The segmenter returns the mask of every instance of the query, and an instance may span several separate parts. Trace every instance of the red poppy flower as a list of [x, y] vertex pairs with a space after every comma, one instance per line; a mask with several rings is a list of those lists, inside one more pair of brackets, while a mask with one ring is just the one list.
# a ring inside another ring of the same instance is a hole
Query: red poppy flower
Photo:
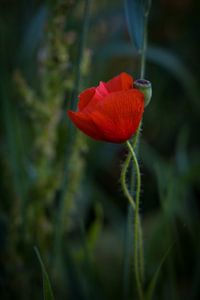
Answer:
[[129, 139], [136, 131], [141, 120], [144, 109], [144, 97], [143, 93], [133, 87], [133, 78], [126, 73], [122, 73], [105, 83], [100, 81], [99, 87], [88, 88], [79, 95], [78, 112], [68, 111], [68, 115], [74, 124], [83, 132], [94, 139], [104, 141], [115, 143], [122, 143]]

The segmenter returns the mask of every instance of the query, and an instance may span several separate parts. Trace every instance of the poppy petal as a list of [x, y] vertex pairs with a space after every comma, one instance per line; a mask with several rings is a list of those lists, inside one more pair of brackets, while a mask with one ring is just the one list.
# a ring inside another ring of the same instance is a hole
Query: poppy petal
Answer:
[[124, 72], [123, 72], [106, 83], [101, 81], [99, 85], [96, 87], [94, 87], [87, 89], [80, 94], [79, 97], [78, 110], [81, 111], [84, 109], [90, 110], [94, 108], [98, 103], [100, 101], [104, 101], [105, 98], [109, 93], [118, 91], [132, 89], [133, 83], [133, 78], [128, 74]]
[[67, 112], [69, 117], [75, 125], [78, 128], [87, 135], [97, 140], [102, 140], [102, 136], [100, 131], [98, 129], [95, 124], [90, 117], [89, 114], [80, 112], [75, 112], [68, 110], [68, 112]]
[[122, 90], [127, 90], [132, 89], [133, 85], [133, 77], [128, 74], [124, 72], [121, 73], [121, 74], [115, 77], [109, 81], [105, 84], [108, 91], [110, 92], [114, 92]]
[[106, 96], [112, 92], [114, 92], [124, 90], [128, 90], [132, 89], [133, 83], [133, 78], [129, 75], [126, 73], [124, 72], [112, 79], [106, 83], [101, 81], [98, 87], [96, 87], [95, 92], [95, 93], [86, 106], [83, 108], [88, 110], [86, 111], [90, 111], [94, 110], [96, 105], [100, 102], [104, 101], [106, 98]]
[[85, 108], [86, 108], [90, 101], [94, 95], [95, 93], [95, 89], [97, 88], [93, 87], [91, 88], [89, 88], [85, 90], [78, 96], [79, 100], [78, 107], [79, 111], [81, 111]]
[[102, 100], [103, 98], [109, 94], [109, 92], [106, 87], [106, 83], [105, 83], [101, 81], [98, 87], [96, 88], [95, 93], [95, 98], [99, 99], [97, 100]]
[[99, 104], [91, 114], [91, 117], [93, 121], [99, 129], [99, 131], [103, 137], [103, 140], [115, 143], [120, 143], [125, 141], [129, 139], [136, 131], [139, 125], [144, 109], [144, 97], [142, 93], [135, 89], [126, 91], [122, 91], [109, 94], [104, 101], [103, 105]]

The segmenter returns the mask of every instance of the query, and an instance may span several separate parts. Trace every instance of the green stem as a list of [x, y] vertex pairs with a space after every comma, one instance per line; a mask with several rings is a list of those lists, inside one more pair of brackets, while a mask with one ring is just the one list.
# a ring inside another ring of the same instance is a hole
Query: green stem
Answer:
[[130, 204], [134, 211], [135, 209], [135, 203], [132, 196], [131, 195], [128, 189], [126, 182], [126, 174], [130, 163], [131, 157], [131, 153], [129, 152], [125, 161], [124, 162], [123, 166], [122, 167], [121, 175], [120, 179], [123, 192], [125, 196], [128, 200]]
[[74, 110], [75, 109], [77, 105], [77, 101], [76, 99], [79, 92], [81, 81], [81, 66], [83, 58], [86, 42], [86, 38], [88, 34], [89, 27], [89, 23], [90, 15], [89, 13], [91, 4], [91, 0], [85, 0], [84, 10], [83, 23], [82, 32], [80, 38], [79, 50], [76, 67], [76, 71], [75, 82], [72, 100], [73, 101], [71, 105], [72, 110]]
[[146, 57], [147, 41], [147, 26], [148, 18], [149, 17], [145, 16], [144, 21], [144, 31], [143, 40], [143, 44], [141, 52], [140, 69], [140, 79], [143, 79], [145, 74], [145, 67]]
[[[142, 228], [141, 219], [139, 215], [139, 264], [140, 274], [142, 282], [144, 281], [144, 263], [143, 246], [143, 237]], [[134, 137], [132, 142], [132, 146], [133, 150], [137, 153], [137, 148], [139, 141], [139, 137], [141, 129], [142, 123], [142, 121], [141, 121], [135, 136]], [[134, 173], [132, 170], [132, 178], [134, 174]], [[133, 195], [134, 189], [134, 188], [133, 188], [132, 193]]]
[[[139, 201], [140, 197], [141, 181], [140, 171], [139, 166], [135, 152], [129, 141], [126, 142], [126, 143], [129, 149], [129, 154], [126, 159], [122, 169], [121, 178], [121, 183], [123, 191], [125, 195], [133, 209], [135, 213], [134, 226], [134, 258], [135, 274], [137, 289], [139, 297], [140, 300], [144, 299], [143, 298], [143, 294], [142, 285], [141, 279], [142, 277], [140, 269], [143, 264], [143, 260], [140, 259], [143, 258], [142, 243], [141, 234], [141, 230], [139, 214]], [[134, 200], [132, 196], [129, 192], [126, 183], [126, 173], [131, 157], [132, 157], [136, 175], [137, 184], [135, 201]]]
[[[151, 5], [151, 0], [147, 0], [146, 3], [144, 18], [144, 28], [143, 41], [141, 53], [140, 68], [140, 79], [143, 79], [145, 76], [146, 56], [147, 46], [147, 39], [148, 31], [147, 33], [148, 23], [148, 18]], [[140, 271], [140, 272], [142, 280], [144, 279], [144, 267], [143, 244], [142, 229], [140, 217], [138, 217], [139, 219], [139, 257], [140, 265], [139, 263]], [[133, 141], [132, 145], [134, 150], [139, 140], [139, 133], [141, 128], [142, 122], [143, 121], [141, 121], [138, 129]], [[133, 179], [133, 173], [132, 171], [131, 186], [131, 192], [133, 193], [134, 188]]]
[[[129, 141], [126, 142], [126, 143], [132, 156], [134, 166], [136, 174], [136, 180], [137, 182], [136, 187], [135, 206], [135, 210], [134, 229], [134, 262], [135, 272], [136, 282], [139, 298], [141, 300], [143, 299], [143, 292], [142, 287], [140, 270], [139, 263], [139, 255], [138, 257], [139, 251], [137, 250], [140, 250], [139, 243], [140, 239], [139, 238], [139, 226], [140, 222], [139, 215], [139, 203], [140, 197], [141, 183], [141, 179], [140, 170], [136, 155]], [[141, 252], [140, 254], [140, 258], [142, 256]]]
[[[141, 280], [142, 282], [144, 279], [144, 267], [143, 244], [142, 229], [141, 222], [139, 214], [139, 200], [138, 187], [140, 191], [140, 186], [137, 185], [136, 196], [136, 202], [133, 201], [135, 209], [135, 237], [134, 235], [135, 241], [134, 245], [135, 249], [134, 254], [134, 258], [136, 277], [137, 286], [140, 299], [144, 298], [143, 297]], [[139, 134], [142, 122], [141, 122], [139, 127], [132, 141], [132, 146], [128, 141], [127, 144], [130, 151], [126, 158], [126, 159], [122, 168], [122, 176], [121, 181], [124, 186], [123, 189], [125, 196], [129, 199], [129, 203], [133, 203], [130, 199], [134, 193], [134, 167], [138, 166], [136, 169], [136, 177], [140, 178], [140, 174], [137, 171], [139, 168], [136, 157], [135, 152], [134, 152], [139, 140]], [[144, 16], [144, 30], [142, 48], [140, 52], [140, 79], [144, 78], [145, 74], [146, 55], [147, 47], [147, 32], [148, 18], [151, 5], [151, 0], [146, 0], [144, 4], [145, 11]], [[131, 172], [130, 187], [130, 194], [126, 185], [126, 176], [131, 160], [133, 154], [136, 160], [133, 160], [133, 164]], [[138, 258], [138, 247], [139, 249], [139, 259]], [[127, 278], [127, 274], [125, 274], [125, 278]], [[140, 179], [139, 180], [140, 185]], [[127, 270], [127, 268], [124, 269]]]
[[141, 52], [140, 67], [140, 79], [143, 79], [145, 74], [146, 57], [147, 45], [147, 37], [148, 31], [147, 33], [148, 23], [148, 18], [151, 5], [151, 1], [149, 0], [147, 0], [146, 7], [145, 6], [144, 21], [144, 32], [143, 37], [142, 48], [140, 54]]
[[144, 280], [144, 261], [143, 244], [143, 234], [141, 221], [140, 214], [139, 217], [139, 222], [138, 226], [139, 240], [139, 267], [141, 279], [142, 283]]
[[[143, 238], [141, 220], [139, 215], [139, 263], [140, 275], [143, 282], [144, 279], [144, 263], [143, 246]], [[137, 148], [139, 140], [139, 136], [142, 124], [142, 122], [140, 122], [140, 124], [134, 137], [132, 142], [132, 146], [133, 150], [137, 152]], [[131, 174], [131, 193], [133, 196], [134, 190], [134, 166], [133, 166]], [[132, 156], [130, 150], [128, 156], [130, 157]], [[127, 173], [128, 168], [128, 166], [126, 171]]]
[[[132, 167], [131, 178], [130, 193], [127, 186], [126, 179], [128, 170], [132, 156], [132, 154], [130, 150], [126, 158], [122, 167], [121, 176], [120, 180], [121, 182], [122, 189], [125, 196], [128, 200], [130, 205], [134, 212], [135, 212], [135, 202], [132, 196], [134, 193], [134, 164]], [[139, 217], [139, 227], [138, 231], [139, 237], [139, 245], [138, 243], [139, 251], [139, 265], [138, 265], [140, 277], [143, 282], [144, 276], [144, 266], [143, 251], [143, 247], [142, 230], [140, 216]], [[133, 138], [132, 143], [132, 147], [134, 152], [137, 146], [139, 134], [140, 133], [141, 123], [140, 124], [136, 133]], [[126, 265], [129, 260], [126, 259], [125, 264], [125, 271], [124, 275], [127, 281], [128, 275], [128, 269]], [[126, 295], [129, 293], [126, 289], [126, 285], [124, 285], [124, 294]], [[131, 223], [129, 219], [131, 214], [129, 214], [128, 221], [129, 227]], [[131, 229], [128, 231], [131, 232]]]
[[[151, 5], [151, 0], [147, 0], [145, 5], [144, 22], [144, 30], [142, 47], [141, 51], [140, 68], [140, 77], [141, 79], [145, 77], [146, 54], [147, 48], [147, 39], [148, 31], [147, 33], [148, 23], [148, 18]], [[143, 282], [144, 278], [144, 263], [143, 246], [143, 242], [142, 229], [141, 222], [139, 214], [138, 213], [139, 233], [139, 263], [140, 275]], [[141, 121], [138, 129], [135, 136], [134, 136], [132, 144], [133, 149], [134, 151], [139, 141], [139, 135], [142, 124], [142, 121]], [[135, 193], [134, 192], [134, 173], [132, 168], [131, 177], [131, 182], [130, 186], [131, 194]], [[131, 152], [129, 156], [128, 154], [128, 158], [131, 154]], [[127, 171], [128, 169], [129, 165], [128, 167], [127, 165]]]

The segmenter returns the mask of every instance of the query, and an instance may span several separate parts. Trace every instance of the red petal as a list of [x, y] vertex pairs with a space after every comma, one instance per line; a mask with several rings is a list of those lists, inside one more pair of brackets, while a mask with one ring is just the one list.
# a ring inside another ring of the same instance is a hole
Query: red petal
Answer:
[[95, 93], [95, 89], [97, 88], [93, 87], [91, 88], [89, 88], [85, 90], [78, 96], [79, 100], [78, 107], [79, 111], [83, 110], [89, 103], [92, 98], [93, 97]]
[[87, 135], [97, 140], [102, 140], [101, 132], [98, 131], [98, 129], [95, 124], [90, 117], [89, 114], [81, 112], [74, 112], [69, 110], [68, 113], [67, 111], [69, 117], [75, 125], [78, 128]]
[[78, 110], [81, 111], [84, 109], [90, 110], [90, 111], [94, 109], [94, 108], [100, 101], [104, 101], [105, 98], [109, 93], [118, 91], [123, 90], [127, 90], [132, 89], [133, 83], [133, 78], [129, 75], [127, 73], [123, 72], [106, 83], [102, 82], [96, 87], [89, 88], [82, 92], [79, 96]]
[[119, 75], [115, 77], [109, 81], [105, 84], [106, 87], [109, 92], [114, 92], [122, 90], [127, 90], [132, 89], [133, 85], [133, 77], [128, 74], [124, 72]]
[[101, 101], [103, 98], [109, 94], [109, 92], [106, 87], [106, 83], [105, 83], [101, 81], [99, 85], [96, 89], [95, 91], [96, 93], [95, 92], [95, 97], [96, 99]]
[[95, 89], [95, 93], [92, 98], [89, 102], [87, 106], [84, 109], [88, 112], [89, 112], [93, 111], [98, 104], [103, 101], [104, 101], [105, 98], [109, 93], [105, 86], [105, 83], [104, 82], [100, 82], [99, 86]]
[[135, 89], [131, 89], [131, 90], [112, 93], [105, 97], [104, 102], [95, 107], [95, 111], [91, 112], [91, 117], [94, 122], [98, 127], [102, 137], [104, 141], [119, 143], [123, 142], [129, 139], [136, 131], [138, 127], [141, 120], [144, 109], [144, 98], [143, 94], [139, 91]]

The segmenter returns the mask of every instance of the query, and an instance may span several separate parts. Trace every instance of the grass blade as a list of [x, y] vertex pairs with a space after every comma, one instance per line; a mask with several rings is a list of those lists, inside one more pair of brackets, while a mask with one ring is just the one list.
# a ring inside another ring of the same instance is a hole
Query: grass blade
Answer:
[[131, 39], [133, 43], [139, 51], [142, 48], [144, 31], [144, 12], [143, 1], [139, 0], [126, 0], [124, 1], [125, 7], [125, 11], [128, 28]]
[[38, 247], [34, 247], [35, 252], [39, 261], [42, 271], [43, 281], [43, 290], [44, 300], [55, 300], [49, 277], [43, 262], [40, 254], [37, 248]]
[[161, 269], [167, 258], [173, 246], [174, 245], [170, 245], [166, 251], [160, 262], [160, 264], [159, 264], [155, 273], [150, 283], [147, 291], [146, 298], [147, 300], [151, 300], [153, 297], [154, 292], [158, 279]]

